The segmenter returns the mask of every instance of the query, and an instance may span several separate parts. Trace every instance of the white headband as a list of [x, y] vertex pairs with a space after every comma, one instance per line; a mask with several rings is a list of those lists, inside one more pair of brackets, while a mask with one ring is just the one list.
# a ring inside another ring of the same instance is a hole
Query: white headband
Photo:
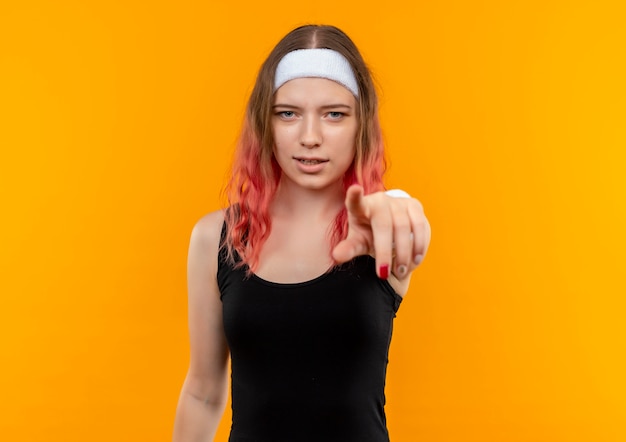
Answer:
[[335, 81], [348, 89], [357, 97], [359, 96], [358, 84], [348, 61], [344, 56], [335, 50], [319, 48], [313, 49], [302, 49], [293, 51], [286, 54], [279, 63], [276, 69], [274, 84], [274, 92], [286, 82], [298, 78], [323, 78]]

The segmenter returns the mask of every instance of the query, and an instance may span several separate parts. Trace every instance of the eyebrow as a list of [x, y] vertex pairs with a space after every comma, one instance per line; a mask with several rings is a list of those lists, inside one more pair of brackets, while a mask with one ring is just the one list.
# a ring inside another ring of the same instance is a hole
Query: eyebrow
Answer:
[[[339, 108], [352, 109], [352, 106], [346, 104], [340, 103], [336, 103], [338, 104], [330, 104], [321, 106], [320, 109], [335, 109]], [[279, 103], [272, 106], [274, 108], [298, 109], [300, 109], [300, 107], [295, 105], [287, 104], [283, 104]]]

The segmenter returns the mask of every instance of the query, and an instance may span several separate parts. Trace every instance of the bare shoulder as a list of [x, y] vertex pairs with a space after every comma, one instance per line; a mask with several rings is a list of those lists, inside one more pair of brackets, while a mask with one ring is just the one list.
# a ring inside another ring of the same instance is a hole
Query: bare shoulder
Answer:
[[224, 212], [220, 210], [208, 214], [199, 219], [194, 226], [192, 230], [189, 244], [188, 259], [188, 276], [190, 282], [197, 281], [199, 276], [201, 280], [206, 280], [208, 276], [215, 276], [217, 272], [217, 263], [221, 232], [224, 220]]
[[224, 210], [218, 210], [205, 215], [197, 221], [192, 230], [191, 241], [200, 243], [204, 246], [218, 246], [224, 219]]

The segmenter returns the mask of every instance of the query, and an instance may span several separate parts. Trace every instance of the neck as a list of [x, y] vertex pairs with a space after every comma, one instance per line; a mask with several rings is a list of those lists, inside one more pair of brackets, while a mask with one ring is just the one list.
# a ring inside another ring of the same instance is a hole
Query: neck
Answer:
[[270, 210], [273, 216], [296, 218], [318, 222], [332, 220], [344, 206], [344, 194], [340, 182], [335, 186], [320, 190], [306, 189], [294, 186], [281, 182], [278, 188]]

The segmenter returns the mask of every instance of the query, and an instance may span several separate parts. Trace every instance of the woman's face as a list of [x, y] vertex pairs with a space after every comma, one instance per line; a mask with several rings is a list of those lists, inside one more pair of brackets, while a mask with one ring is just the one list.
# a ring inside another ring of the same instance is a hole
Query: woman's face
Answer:
[[294, 185], [310, 189], [324, 189], [342, 182], [344, 175], [354, 160], [355, 152], [355, 141], [358, 127], [356, 99], [348, 89], [333, 81], [320, 78], [298, 78], [285, 83], [275, 92], [272, 119], [272, 126], [274, 141], [274, 155], [283, 172], [281, 179], [283, 185]]

